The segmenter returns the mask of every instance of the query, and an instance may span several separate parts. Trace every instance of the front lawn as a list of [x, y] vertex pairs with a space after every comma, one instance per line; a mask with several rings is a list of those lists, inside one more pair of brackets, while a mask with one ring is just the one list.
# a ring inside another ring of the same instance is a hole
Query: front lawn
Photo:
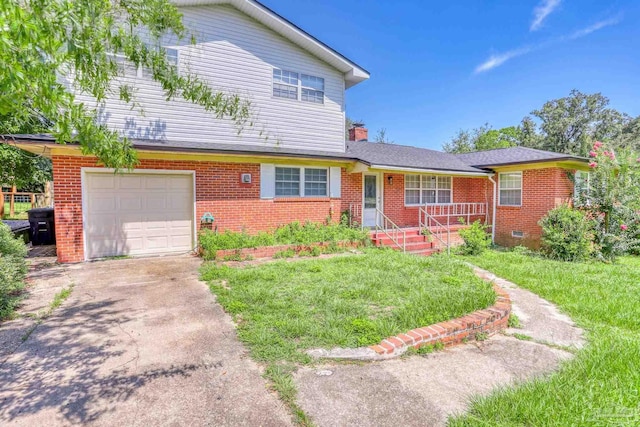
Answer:
[[281, 261], [245, 268], [233, 268], [209, 263], [202, 268], [202, 275], [226, 311], [232, 314], [238, 324], [238, 336], [249, 346], [252, 356], [259, 361], [309, 362], [304, 350], [309, 348], [356, 347], [374, 344], [389, 336], [463, 315], [491, 305], [495, 300], [495, 294], [490, 285], [475, 277], [470, 268], [460, 261], [443, 256], [417, 257], [389, 250], [371, 249], [360, 255], [339, 256], [328, 259], [314, 259], [291, 262]]
[[587, 331], [589, 344], [555, 374], [500, 391], [475, 401], [468, 415], [450, 420], [451, 426], [568, 426], [572, 425], [603, 426], [640, 426], [640, 258], [625, 257], [615, 264], [589, 263], [563, 263], [511, 252], [490, 251], [478, 257], [470, 257], [466, 259], [555, 303]]

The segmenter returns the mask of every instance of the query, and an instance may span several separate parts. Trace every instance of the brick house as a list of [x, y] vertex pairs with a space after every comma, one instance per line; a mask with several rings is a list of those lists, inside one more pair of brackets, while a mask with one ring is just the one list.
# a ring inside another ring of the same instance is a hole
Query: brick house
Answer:
[[[469, 222], [478, 219], [491, 224], [496, 244], [537, 246], [541, 232], [536, 222], [551, 208], [572, 198], [573, 188], [568, 172], [586, 169], [586, 159], [524, 148], [513, 148], [458, 155], [402, 145], [369, 143], [365, 127], [357, 126], [349, 130], [350, 141], [345, 141], [344, 90], [368, 80], [369, 72], [254, 0], [177, 1], [187, 26], [200, 36], [197, 43], [167, 40], [165, 46], [178, 67], [193, 71], [216, 87], [230, 88], [248, 97], [257, 113], [254, 126], [240, 133], [198, 107], [182, 101], [167, 102], [158, 86], [142, 71], [123, 66], [123, 80], [132, 82], [139, 90], [144, 115], [115, 99], [105, 101], [101, 121], [131, 139], [138, 151], [140, 163], [133, 171], [117, 174], [97, 164], [95, 158], [83, 155], [76, 143], [58, 144], [48, 135], [13, 135], [18, 147], [49, 156], [53, 161], [58, 261], [76, 262], [113, 255], [144, 255], [188, 252], [197, 245], [197, 233], [209, 213], [215, 218], [213, 226], [219, 230], [256, 232], [294, 221], [339, 221], [342, 213], [347, 211], [353, 221], [393, 237], [403, 230], [431, 229], [435, 233], [455, 231], [460, 217]], [[96, 102], [79, 92], [76, 99], [85, 103]]]

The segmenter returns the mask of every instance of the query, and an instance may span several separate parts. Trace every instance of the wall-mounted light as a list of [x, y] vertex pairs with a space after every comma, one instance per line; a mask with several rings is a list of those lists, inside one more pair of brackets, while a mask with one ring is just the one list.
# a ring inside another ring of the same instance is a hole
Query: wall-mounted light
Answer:
[[209, 212], [206, 212], [201, 218], [201, 223], [206, 224], [212, 224], [215, 220], [214, 216]]
[[243, 173], [242, 175], [241, 173], [241, 183], [244, 184], [249, 184], [252, 182], [252, 178], [251, 174], [247, 173]]
[[387, 179], [389, 185], [392, 185], [393, 183], [393, 176], [388, 176]]

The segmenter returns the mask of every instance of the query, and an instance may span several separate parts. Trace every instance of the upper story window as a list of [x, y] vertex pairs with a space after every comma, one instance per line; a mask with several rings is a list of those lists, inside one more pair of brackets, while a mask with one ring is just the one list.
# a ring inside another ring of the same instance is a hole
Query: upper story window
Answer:
[[511, 172], [507, 173], [499, 173], [499, 204], [502, 206], [522, 206], [522, 172]]
[[324, 104], [324, 78], [274, 68], [273, 73], [273, 96], [283, 98], [298, 100], [307, 102]]
[[447, 176], [419, 175], [405, 175], [405, 205], [418, 205], [433, 204], [437, 203], [442, 204], [447, 204], [452, 202], [452, 178]]
[[328, 194], [328, 170], [324, 168], [290, 167], [275, 167], [275, 197], [326, 197]]
[[[107, 54], [111, 61], [115, 63], [118, 69], [120, 75], [128, 77], [136, 77], [151, 76], [151, 70], [141, 67], [137, 67], [122, 54], [117, 54], [109, 53]], [[165, 47], [166, 57], [169, 65], [179, 70], [179, 53], [178, 49]], [[155, 47], [149, 46], [150, 49], [155, 49]]]

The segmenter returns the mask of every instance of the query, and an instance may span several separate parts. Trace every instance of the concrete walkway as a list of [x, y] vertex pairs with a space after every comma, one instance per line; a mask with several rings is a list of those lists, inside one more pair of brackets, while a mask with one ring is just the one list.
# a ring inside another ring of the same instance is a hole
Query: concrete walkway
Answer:
[[197, 280], [199, 259], [183, 256], [146, 259], [117, 260], [42, 269], [31, 274], [33, 281], [24, 311], [35, 313], [47, 306], [57, 291], [73, 283], [74, 287], [68, 300], [35, 328], [24, 344], [21, 339], [36, 323], [26, 317], [0, 325], [0, 339], [3, 354], [0, 358], [0, 425], [31, 426], [101, 425], [108, 426], [206, 425], [219, 426], [291, 426], [291, 418], [281, 402], [267, 388], [257, 365], [249, 359], [243, 346], [238, 342], [233, 324], [204, 284]]
[[574, 326], [571, 320], [560, 313], [553, 305], [532, 293], [479, 269], [476, 273], [499, 284], [509, 292], [514, 311], [521, 320], [522, 329], [508, 329], [507, 334], [518, 333], [532, 337], [535, 341], [523, 341], [507, 335], [499, 335], [486, 341], [456, 347], [424, 356], [416, 356], [388, 361], [363, 364], [328, 364], [317, 367], [300, 369], [294, 377], [298, 388], [298, 403], [318, 426], [376, 426], [389, 424], [408, 426], [444, 426], [449, 415], [464, 412], [472, 396], [490, 393], [494, 388], [548, 373], [556, 369], [561, 362], [572, 357], [572, 352], [557, 348], [557, 346], [579, 348], [583, 345], [582, 331]]

